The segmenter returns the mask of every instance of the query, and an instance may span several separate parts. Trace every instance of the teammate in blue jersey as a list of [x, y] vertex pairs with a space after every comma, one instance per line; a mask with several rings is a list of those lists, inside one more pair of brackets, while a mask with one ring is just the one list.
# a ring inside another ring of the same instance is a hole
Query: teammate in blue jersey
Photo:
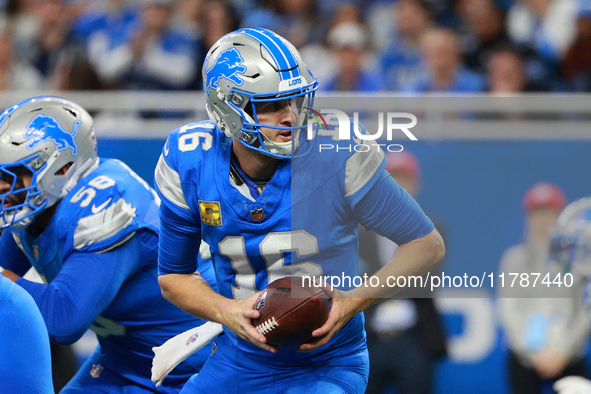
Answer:
[[30, 295], [9, 280], [0, 275], [0, 393], [54, 394], [52, 381], [50, 348], [47, 330], [44, 322], [38, 309]]
[[[265, 343], [265, 337], [257, 332], [250, 321], [260, 315], [253, 307], [258, 293], [275, 279], [289, 275], [342, 276], [353, 277], [359, 273], [357, 265], [358, 244], [357, 227], [359, 223], [390, 238], [400, 245], [392, 259], [377, 275], [384, 285], [388, 276], [413, 275], [431, 268], [443, 258], [444, 248], [441, 238], [415, 201], [386, 172], [383, 152], [378, 149], [351, 149], [351, 141], [344, 141], [341, 151], [328, 156], [317, 149], [320, 143], [338, 140], [338, 128], [318, 130], [316, 138], [308, 141], [302, 131], [318, 85], [293, 45], [269, 30], [255, 28], [238, 30], [223, 37], [209, 50], [203, 69], [204, 88], [208, 113], [211, 120], [187, 125], [170, 133], [155, 171], [156, 188], [162, 199], [160, 210], [159, 282], [167, 299], [195, 316], [223, 324], [225, 333], [216, 339], [216, 349], [201, 371], [188, 382], [181, 393], [221, 392], [231, 393], [361, 393], [365, 391], [369, 368], [362, 312], [367, 306], [396, 292], [392, 287], [355, 288], [349, 283], [332, 293], [330, 314], [326, 323], [314, 332], [315, 339], [297, 350], [277, 349]], [[202, 238], [210, 245], [218, 289], [217, 294], [195, 271], [196, 246]]]
[[[202, 323], [165, 300], [157, 283], [158, 213], [158, 198], [150, 187], [121, 161], [98, 158], [92, 118], [82, 107], [70, 101], [54, 97], [41, 97], [24, 101], [8, 108], [0, 116], [0, 228], [6, 228], [0, 239], [1, 264], [5, 269], [2, 274], [15, 282], [32, 296], [41, 311], [51, 339], [60, 343], [74, 343], [89, 327], [98, 335], [99, 347], [61, 393], [177, 393], [189, 377], [200, 369], [211, 350], [205, 349], [195, 354], [169, 375], [163, 387], [156, 388], [150, 379], [152, 347], [160, 345], [171, 337]], [[47, 284], [34, 283], [20, 277], [33, 266]], [[205, 278], [214, 273], [203, 266]]]

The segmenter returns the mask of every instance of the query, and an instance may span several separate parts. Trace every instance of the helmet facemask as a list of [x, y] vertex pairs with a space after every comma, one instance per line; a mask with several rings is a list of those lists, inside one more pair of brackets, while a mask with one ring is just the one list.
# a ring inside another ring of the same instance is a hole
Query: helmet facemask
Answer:
[[[291, 157], [301, 138], [306, 135], [308, 112], [308, 108], [313, 108], [315, 91], [318, 85], [315, 80], [312, 84], [292, 91], [261, 94], [253, 94], [233, 89], [234, 94], [247, 98], [248, 102], [241, 109], [232, 100], [228, 101], [229, 105], [241, 115], [243, 123], [238, 139], [249, 148], [274, 157], [283, 159]], [[272, 125], [258, 119], [270, 116], [286, 117], [282, 111], [289, 110], [290, 118], [290, 126]], [[290, 140], [283, 142], [272, 141], [267, 134], [273, 137], [278, 133], [284, 133], [291, 136]]]
[[[37, 185], [37, 179], [39, 174], [45, 169], [46, 165], [40, 158], [40, 153], [18, 162], [0, 165], [0, 178], [2, 185], [10, 185], [10, 190], [1, 190], [0, 199], [0, 229], [11, 226], [16, 229], [26, 228], [33, 220], [35, 216], [46, 208], [47, 204], [47, 200]], [[24, 179], [30, 177], [30, 181], [26, 185]]]

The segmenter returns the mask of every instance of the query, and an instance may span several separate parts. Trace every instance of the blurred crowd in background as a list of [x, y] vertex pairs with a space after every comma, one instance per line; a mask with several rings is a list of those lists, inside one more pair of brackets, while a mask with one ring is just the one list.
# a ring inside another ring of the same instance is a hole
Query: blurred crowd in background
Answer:
[[201, 67], [208, 48], [221, 36], [240, 27], [265, 27], [283, 35], [300, 50], [308, 66], [316, 75], [325, 91], [451, 92], [460, 93], [483, 92], [508, 93], [517, 92], [591, 92], [591, 0], [220, 0], [0, 0], [0, 90], [54, 89], [61, 90], [201, 90]]

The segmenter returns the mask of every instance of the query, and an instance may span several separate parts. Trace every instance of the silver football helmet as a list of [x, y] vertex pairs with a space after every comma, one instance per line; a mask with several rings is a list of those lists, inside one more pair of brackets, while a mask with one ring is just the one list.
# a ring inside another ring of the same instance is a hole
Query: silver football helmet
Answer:
[[550, 247], [549, 261], [554, 272], [573, 272], [591, 279], [591, 197], [587, 197], [578, 200], [568, 205], [561, 213], [549, 236]]
[[[290, 158], [292, 153], [292, 144], [296, 144], [299, 132], [307, 127], [307, 110], [313, 107], [314, 94], [318, 86], [317, 80], [307, 68], [296, 48], [284, 38], [269, 30], [260, 28], [248, 28], [235, 31], [220, 38], [212, 47], [207, 54], [202, 71], [207, 112], [211, 120], [217, 123], [226, 135], [239, 141], [249, 148], [277, 158]], [[290, 127], [262, 124], [258, 121], [256, 104], [267, 103], [271, 105], [289, 105], [292, 120]], [[261, 132], [261, 127], [282, 130], [291, 135], [291, 141], [281, 142], [273, 142]]]
[[[0, 227], [26, 228], [37, 214], [61, 200], [76, 184], [85, 175], [95, 168], [98, 162], [92, 117], [81, 106], [63, 98], [55, 97], [36, 97], [11, 106], [0, 114]], [[24, 174], [30, 176], [30, 184], [22, 179]], [[69, 164], [71, 165], [62, 175], [59, 171]]]

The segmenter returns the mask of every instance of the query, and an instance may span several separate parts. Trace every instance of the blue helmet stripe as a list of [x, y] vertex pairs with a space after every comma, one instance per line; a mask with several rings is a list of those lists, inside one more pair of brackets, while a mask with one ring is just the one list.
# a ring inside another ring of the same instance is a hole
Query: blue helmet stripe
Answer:
[[[259, 42], [271, 55], [275, 63], [276, 67], [280, 70], [288, 69], [289, 68], [286, 60], [284, 56], [278, 51], [276, 46], [270, 39], [263, 35], [258, 31], [254, 29], [244, 29], [239, 32], [249, 36]], [[281, 80], [289, 79], [290, 73], [288, 72], [280, 72], [280, 76]]]
[[[276, 65], [279, 70], [286, 70], [292, 68], [288, 61], [288, 57], [279, 45], [273, 40], [257, 29], [248, 28], [250, 29], [241, 29], [239, 32], [248, 36], [258, 41], [271, 55]], [[280, 76], [281, 80], [289, 79], [292, 73], [288, 71], [280, 71]], [[293, 59], [293, 57], [287, 47], [282, 42], [281, 44]]]
[[297, 67], [298, 63], [294, 55], [290, 49], [283, 41], [278, 35], [271, 31], [264, 29], [256, 28], [257, 31], [271, 39], [278, 47], [284, 55], [288, 63], [288, 68], [293, 69], [290, 73], [292, 78], [300, 76], [299, 68]]

